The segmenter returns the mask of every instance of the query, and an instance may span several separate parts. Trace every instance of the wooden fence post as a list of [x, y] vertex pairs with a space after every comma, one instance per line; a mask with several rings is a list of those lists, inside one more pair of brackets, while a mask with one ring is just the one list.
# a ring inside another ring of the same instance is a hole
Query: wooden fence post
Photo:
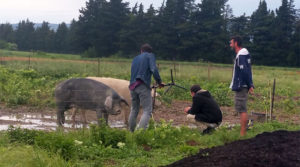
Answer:
[[[31, 54], [29, 54], [28, 61], [28, 71], [30, 69], [31, 63]], [[33, 50], [31, 50], [32, 54], [34, 54]]]
[[98, 72], [97, 76], [100, 77], [100, 58], [98, 58]]
[[275, 89], [276, 84], [276, 80], [274, 77], [273, 85], [271, 93], [271, 100], [270, 109], [270, 113], [269, 117], [271, 117], [268, 119], [272, 120], [273, 111], [274, 103]]
[[210, 80], [210, 72], [211, 68], [210, 70], [211, 63], [209, 62], [208, 62], [208, 80]]
[[3, 63], [3, 57], [1, 53], [0, 55], [0, 65], [4, 64]]
[[173, 64], [174, 68], [173, 66], [174, 70], [175, 76], [174, 74], [175, 77], [174, 78], [176, 79], [176, 64], [174, 58], [173, 60]]

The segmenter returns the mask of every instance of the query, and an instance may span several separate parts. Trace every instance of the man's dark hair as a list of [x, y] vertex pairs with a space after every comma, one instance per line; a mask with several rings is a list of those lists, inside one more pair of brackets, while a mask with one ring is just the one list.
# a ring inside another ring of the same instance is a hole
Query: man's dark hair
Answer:
[[192, 87], [191, 85], [190, 91], [196, 93], [200, 90], [201, 90], [201, 89], [200, 85], [193, 85]]
[[153, 50], [151, 46], [147, 43], [145, 45], [144, 43], [141, 47], [141, 51], [144, 52], [152, 53]]
[[234, 36], [230, 39], [233, 40], [233, 41], [238, 43], [237, 44], [240, 48], [242, 45], [242, 38], [239, 36]]

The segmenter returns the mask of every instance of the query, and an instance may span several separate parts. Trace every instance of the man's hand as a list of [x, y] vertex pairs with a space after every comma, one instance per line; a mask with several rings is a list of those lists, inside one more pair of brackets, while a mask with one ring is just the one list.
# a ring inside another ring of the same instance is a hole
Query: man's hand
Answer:
[[252, 86], [249, 90], [249, 92], [252, 96], [254, 93], [254, 88]]
[[164, 83], [160, 83], [158, 86], [160, 88], [162, 88], [166, 85]]
[[187, 115], [188, 112], [191, 108], [192, 107], [186, 107], [184, 110], [184, 111]]

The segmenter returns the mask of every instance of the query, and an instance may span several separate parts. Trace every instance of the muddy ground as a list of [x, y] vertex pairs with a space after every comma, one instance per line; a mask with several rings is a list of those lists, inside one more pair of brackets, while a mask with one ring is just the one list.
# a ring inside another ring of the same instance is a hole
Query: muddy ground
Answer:
[[246, 140], [241, 140], [230, 143], [223, 146], [216, 147], [209, 149], [203, 149], [199, 151], [199, 153], [193, 156], [185, 158], [176, 162], [172, 164], [168, 165], [168, 167], [194, 167], [198, 166], [205, 167], [300, 167], [300, 131], [289, 132], [287, 131], [277, 131], [272, 133], [266, 132], [258, 135], [254, 138]]
[[[56, 113], [55, 109], [51, 108], [37, 108], [22, 106], [10, 108], [0, 105], [0, 130], [6, 130], [9, 125], [17, 125], [23, 128], [35, 129], [46, 130], [56, 130]], [[173, 120], [172, 121], [175, 126], [182, 125], [186, 125], [192, 127], [197, 126], [192, 122], [188, 121], [185, 116], [187, 115], [183, 112], [184, 108], [191, 105], [191, 102], [187, 101], [174, 101], [169, 105], [162, 105], [155, 108], [153, 116], [155, 121], [159, 121], [163, 119], [167, 121]], [[222, 125], [233, 126], [239, 124], [239, 117], [232, 107], [221, 107], [223, 114], [223, 120]], [[76, 116], [76, 120], [74, 123], [71, 118], [71, 112], [69, 111], [65, 113], [66, 117], [66, 123], [64, 126], [67, 128], [83, 128], [82, 116], [79, 112]], [[117, 116], [109, 116], [109, 124], [111, 127], [122, 128], [126, 127], [124, 119], [125, 118], [124, 113]], [[282, 122], [287, 121], [291, 121], [295, 123], [300, 123], [300, 115], [280, 115], [280, 117], [273, 117]], [[92, 111], [86, 111], [87, 118], [87, 122], [96, 124], [97, 122], [96, 113]], [[250, 115], [250, 118], [256, 122], [265, 120], [265, 117], [263, 116]]]

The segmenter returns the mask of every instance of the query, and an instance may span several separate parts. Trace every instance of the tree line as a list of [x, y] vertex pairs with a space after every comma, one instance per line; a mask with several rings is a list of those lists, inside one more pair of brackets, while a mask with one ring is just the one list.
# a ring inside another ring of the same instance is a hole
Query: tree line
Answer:
[[139, 53], [140, 44], [147, 43], [152, 45], [156, 55], [159, 59], [172, 60], [207, 61], [221, 63], [231, 63], [234, 56], [234, 52], [230, 50], [229, 45], [230, 36], [239, 35], [243, 38], [244, 46], [248, 48], [253, 58], [253, 64], [260, 65], [293, 66], [300, 67], [300, 21], [299, 10], [295, 9], [294, 0], [282, 0], [281, 6], [274, 11], [268, 9], [267, 4], [265, 0], [261, 0], [256, 10], [249, 16], [244, 15], [238, 16], [233, 16], [231, 7], [227, 3], [228, 0], [202, 0], [201, 3], [197, 3], [193, 0], [165, 0], [157, 10], [152, 5], [145, 10], [143, 4], [136, 3], [133, 8], [129, 8], [129, 3], [118, 0], [90, 0], [86, 2], [86, 6], [80, 10], [80, 17], [76, 20], [72, 20], [70, 26], [65, 23], [60, 23], [56, 31], [50, 29], [48, 22], [43, 22], [40, 27], [34, 29], [34, 23], [28, 20], [20, 21], [15, 30], [10, 23], [0, 24], [0, 48], [3, 41], [7, 43], [12, 44], [20, 50], [37, 50], [49, 52], [64, 53], [74, 53], [81, 54], [88, 57], [105, 57], [114, 55], [121, 57], [132, 57]]

